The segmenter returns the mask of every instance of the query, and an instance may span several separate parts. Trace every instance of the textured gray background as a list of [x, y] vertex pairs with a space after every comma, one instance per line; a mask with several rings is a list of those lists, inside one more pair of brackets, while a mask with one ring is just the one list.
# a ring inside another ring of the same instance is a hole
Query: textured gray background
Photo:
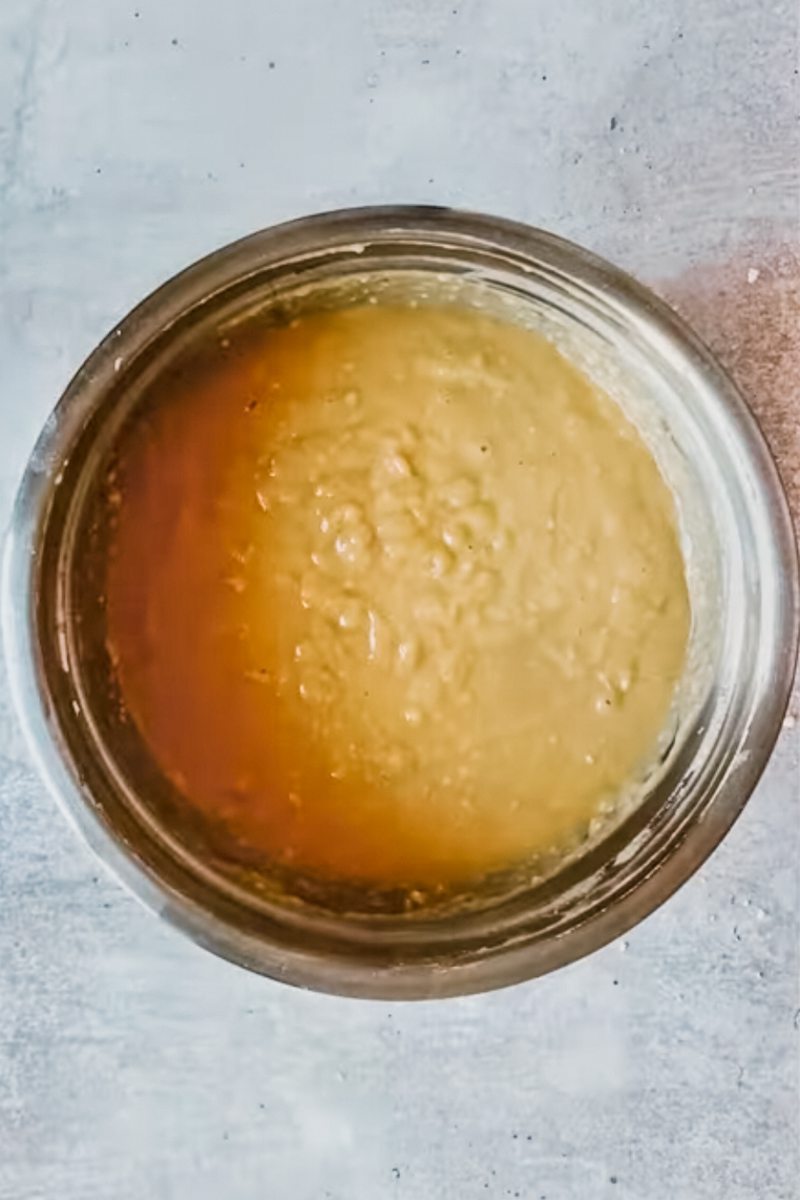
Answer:
[[[32, 439], [71, 372], [109, 326], [160, 280], [213, 246], [276, 220], [337, 205], [399, 200], [458, 204], [540, 223], [605, 253], [675, 298], [719, 349], [759, 407], [792, 488], [798, 477], [798, 165], [796, 0], [107, 0], [3, 0], [0, 4], [0, 500], [3, 521]], [[213, 960], [166, 930], [109, 881], [69, 833], [32, 773], [0, 679], [0, 1197], [4, 1200], [477, 1200], [484, 1197], [566, 1200], [792, 1200], [799, 1196], [798, 798], [800, 730], [790, 717], [773, 761], [746, 814], [711, 861], [681, 893], [623, 942], [545, 980], [487, 997], [406, 1007], [350, 1002], [292, 992]]]

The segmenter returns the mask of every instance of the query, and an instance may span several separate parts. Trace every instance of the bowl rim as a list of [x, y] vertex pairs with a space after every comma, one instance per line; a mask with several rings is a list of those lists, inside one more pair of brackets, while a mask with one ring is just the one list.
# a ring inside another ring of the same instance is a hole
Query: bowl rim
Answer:
[[[206, 255], [153, 291], [109, 332], [74, 375], [40, 433], [19, 486], [4, 547], [2, 565], [2, 635], [12, 698], [31, 754], [43, 780], [71, 824], [112, 874], [149, 908], [215, 954], [263, 974], [337, 994], [385, 999], [416, 998], [473, 993], [521, 982], [572, 962], [617, 938], [655, 910], [695, 872], [728, 832], [754, 789], [772, 753], [791, 694], [800, 637], [800, 566], [790, 511], [777, 468], [761, 429], [740, 391], [694, 331], [668, 304], [625, 272], [577, 244], [540, 229], [502, 218], [443, 207], [388, 205], [341, 209], [307, 216], [254, 232]], [[358, 243], [375, 233], [411, 236], [456, 236], [477, 246], [487, 243], [537, 259], [602, 288], [604, 294], [653, 326], [703, 378], [736, 425], [758, 483], [780, 572], [776, 627], [785, 647], [767, 702], [757, 708], [748, 732], [749, 752], [722, 781], [703, 821], [695, 822], [660, 869], [635, 884], [621, 902], [594, 913], [546, 943], [506, 945], [488, 959], [369, 969], [355, 961], [323, 963], [314, 954], [264, 955], [261, 941], [232, 928], [186, 895], [171, 889], [138, 855], [107, 828], [81, 779], [70, 767], [42, 679], [36, 620], [37, 550], [65, 451], [111, 380], [139, 324], [174, 308], [187, 289], [198, 286], [210, 268], [245, 266], [256, 276], [268, 262], [290, 254], [319, 254], [331, 236], [359, 253]]]

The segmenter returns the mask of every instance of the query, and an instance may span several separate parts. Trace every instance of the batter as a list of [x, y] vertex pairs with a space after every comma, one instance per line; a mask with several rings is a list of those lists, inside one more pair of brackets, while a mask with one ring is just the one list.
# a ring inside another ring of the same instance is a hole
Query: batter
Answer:
[[116, 531], [107, 584], [108, 644], [128, 710], [165, 771], [188, 800], [254, 854], [324, 877], [421, 888], [460, 882], [575, 843], [601, 809], [651, 760], [684, 664], [690, 613], [673, 501], [652, 456], [620, 409], [539, 336], [464, 308], [368, 305], [303, 317], [289, 326], [252, 332], [203, 354], [154, 388], [149, 410], [120, 447]]

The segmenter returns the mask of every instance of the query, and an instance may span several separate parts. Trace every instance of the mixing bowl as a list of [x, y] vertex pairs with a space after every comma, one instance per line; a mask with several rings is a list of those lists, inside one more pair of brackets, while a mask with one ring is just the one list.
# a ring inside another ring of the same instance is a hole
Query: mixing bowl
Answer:
[[[798, 637], [798, 577], [795, 545], [784, 494], [764, 440], [739, 393], [699, 340], [667, 306], [628, 276], [583, 249], [542, 231], [487, 216], [438, 209], [397, 207], [344, 211], [307, 218], [254, 234], [199, 261], [151, 295], [109, 334], [75, 376], [43, 430], [25, 471], [3, 557], [3, 631], [12, 691], [37, 764], [64, 811], [105, 863], [154, 911], [208, 949], [271, 978], [341, 994], [400, 999], [464, 994], [507, 985], [560, 967], [622, 934], [668, 897], [699, 866], [728, 830], [756, 784], [778, 733], [791, 687]], [[433, 296], [482, 307], [542, 331], [621, 402], [651, 446], [678, 502], [693, 614], [690, 652], [672, 718], [643, 792], [552, 871], [518, 871], [472, 895], [418, 907], [397, 896], [372, 906], [343, 894], [333, 906], [312, 888], [280, 890], [256, 872], [232, 871], [202, 850], [202, 836], [171, 807], [168, 785], [111, 698], [102, 627], [102, 549], [92, 517], [115, 437], [151, 381], [188, 346], [258, 312], [280, 321], [305, 308], [413, 293], [417, 303]]]

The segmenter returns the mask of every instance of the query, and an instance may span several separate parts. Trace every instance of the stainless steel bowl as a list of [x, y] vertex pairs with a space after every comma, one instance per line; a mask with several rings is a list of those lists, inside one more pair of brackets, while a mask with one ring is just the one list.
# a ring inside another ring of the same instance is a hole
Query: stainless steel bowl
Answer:
[[[260, 232], [213, 254], [164, 285], [115, 328], [81, 368], [47, 422], [26, 470], [7, 540], [3, 568], [3, 634], [13, 693], [35, 760], [62, 808], [99, 856], [148, 906], [210, 950], [271, 977], [336, 993], [387, 998], [431, 997], [482, 991], [536, 976], [576, 959], [626, 931], [668, 897], [700, 865], [730, 827], [759, 779], [780, 727], [791, 686], [798, 642], [798, 565], [787, 505], [773, 461], [746, 403], [703, 345], [667, 306], [615, 267], [550, 234], [495, 218], [432, 208], [373, 208], [325, 214]], [[188, 342], [254, 309], [283, 313], [300, 297], [353, 293], [380, 281], [383, 288], [409, 276], [449, 287], [543, 329], [632, 408], [676, 492], [681, 510], [694, 612], [693, 647], [674, 728], [642, 800], [553, 874], [521, 876], [466, 903], [409, 911], [369, 911], [345, 904], [337, 909], [247, 885], [206, 856], [154, 800], [160, 780], [132, 772], [96, 681], [98, 663], [86, 636], [86, 598], [91, 581], [86, 515], [114, 438], [145, 385]]]

